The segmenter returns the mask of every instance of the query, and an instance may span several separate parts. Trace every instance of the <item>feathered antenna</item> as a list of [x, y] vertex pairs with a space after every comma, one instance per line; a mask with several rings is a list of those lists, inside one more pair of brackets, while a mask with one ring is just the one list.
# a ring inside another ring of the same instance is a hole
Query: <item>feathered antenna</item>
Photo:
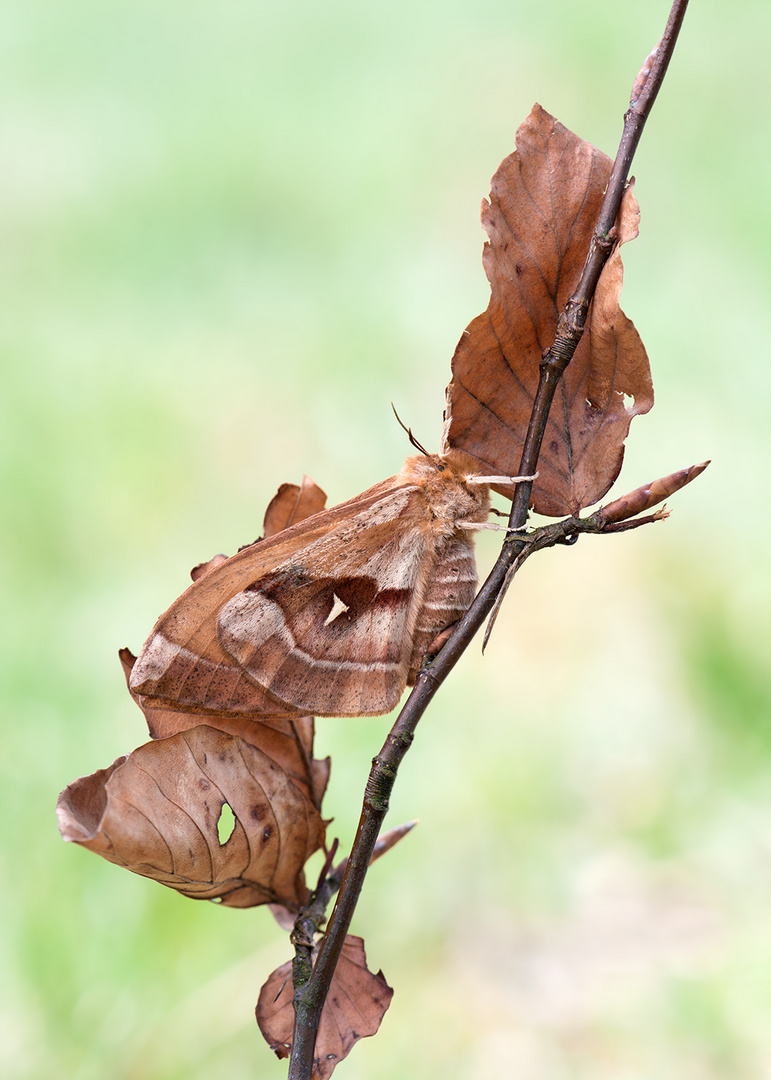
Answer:
[[392, 401], [391, 406], [398, 423], [407, 434], [411, 445], [427, 457], [431, 456], [430, 454], [414, 436], [411, 429], [404, 424], [399, 416]]

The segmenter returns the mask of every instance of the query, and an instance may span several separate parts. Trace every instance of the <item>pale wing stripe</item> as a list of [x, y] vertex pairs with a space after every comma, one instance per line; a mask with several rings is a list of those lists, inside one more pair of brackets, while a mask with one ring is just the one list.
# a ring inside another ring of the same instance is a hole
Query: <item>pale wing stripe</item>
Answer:
[[131, 688], [135, 689], [148, 681], [156, 681], [162, 677], [178, 655], [182, 654], [185, 658], [192, 657], [191, 653], [167, 640], [162, 634], [156, 633], [152, 638], [143, 653], [140, 660], [136, 662], [131, 673], [130, 682]]
[[427, 633], [435, 636], [448, 626], [457, 621], [465, 612], [467, 608], [459, 608], [452, 610], [448, 609], [445, 618], [438, 620], [421, 621], [416, 628], [416, 632], [421, 633]]
[[424, 610], [428, 609], [435, 610], [458, 610], [465, 611], [469, 605], [466, 603], [459, 603], [447, 600], [442, 600], [438, 601], [427, 601], [421, 606]]
[[[323, 671], [379, 671], [383, 672], [397, 670], [401, 665], [396, 662], [371, 661], [364, 663], [337, 660], [329, 661], [314, 658], [298, 647], [291, 650], [290, 655], [302, 658], [307, 665], [315, 669], [319, 668]], [[250, 674], [255, 677], [250, 669]]]

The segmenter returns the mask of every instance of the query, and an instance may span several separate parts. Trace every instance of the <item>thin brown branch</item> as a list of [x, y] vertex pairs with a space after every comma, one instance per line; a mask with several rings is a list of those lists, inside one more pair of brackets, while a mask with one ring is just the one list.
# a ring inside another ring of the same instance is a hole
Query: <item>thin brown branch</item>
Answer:
[[[388, 806], [390, 794], [401, 762], [413, 740], [415, 728], [432, 699], [493, 608], [513, 563], [524, 551], [531, 538], [516, 537], [506, 541], [496, 562], [474, 601], [436, 658], [420, 672], [418, 679], [373, 765], [367, 782], [359, 825], [337, 900], [311, 976], [302, 985], [294, 984], [295, 1025], [288, 1080], [307, 1080], [311, 1078], [315, 1040], [323, 1006]], [[612, 229], [628, 179], [634, 153], [673, 52], [688, 0], [674, 0], [665, 32], [648, 66], [636, 80], [631, 105], [625, 116], [622, 137], [581, 279], [560, 318], [554, 343], [541, 363], [540, 378], [519, 469], [519, 475], [534, 475], [554, 392], [582, 336], [590, 302], [602, 269], [613, 247]], [[510, 518], [510, 527], [519, 529], [527, 518], [532, 482], [523, 482], [516, 486]], [[590, 519], [566, 519], [573, 531], [565, 525], [564, 540], [577, 531], [591, 531], [579, 523]], [[605, 531], [607, 524], [592, 531]], [[557, 536], [558, 528], [547, 526]]]

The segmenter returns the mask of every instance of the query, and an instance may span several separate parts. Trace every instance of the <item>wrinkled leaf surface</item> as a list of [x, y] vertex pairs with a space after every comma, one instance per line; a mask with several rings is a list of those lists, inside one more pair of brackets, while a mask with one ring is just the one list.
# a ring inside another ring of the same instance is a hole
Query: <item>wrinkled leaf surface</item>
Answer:
[[[264, 903], [279, 903], [292, 909], [308, 898], [301, 867], [322, 842], [325, 828], [317, 809], [276, 762], [248, 742], [205, 725], [141, 747], [108, 768], [74, 782], [61, 793], [57, 810], [61, 835], [136, 873], [150, 877], [192, 898], [218, 899], [227, 906], [246, 907]], [[236, 819], [232, 834], [221, 844], [217, 825], [226, 802]]]
[[269, 504], [264, 517], [263, 530], [265, 538], [271, 536], [324, 509], [326, 504], [326, 494], [309, 476], [303, 476], [301, 485], [283, 483]]
[[[376, 1034], [394, 993], [381, 972], [373, 974], [367, 967], [363, 938], [347, 935], [322, 1014], [316, 1045], [313, 1080], [328, 1080], [337, 1064], [348, 1054], [359, 1039]], [[291, 1051], [294, 1017], [293, 1005], [292, 964], [288, 962], [274, 971], [262, 988], [256, 1010], [257, 1022], [264, 1037], [279, 1058], [287, 1057]]]
[[[485, 474], [516, 475], [538, 381], [540, 360], [553, 342], [559, 314], [578, 283], [610, 172], [611, 159], [569, 131], [537, 105], [517, 132], [515, 153], [503, 161], [493, 179], [490, 200], [483, 203], [482, 222], [489, 237], [482, 260], [492, 289], [489, 307], [469, 325], [455, 351], [449, 388], [444, 444], [473, 454]], [[558, 387], [544, 438], [531, 505], [539, 512], [553, 517], [576, 512], [602, 498], [618, 474], [631, 418], [652, 408], [653, 396], [648, 360], [637, 331], [618, 306], [623, 274], [619, 246], [637, 235], [639, 211], [631, 189], [626, 192], [616, 224], [616, 246], [602, 272], [582, 340]], [[511, 488], [500, 487], [501, 493], [511, 495]]]

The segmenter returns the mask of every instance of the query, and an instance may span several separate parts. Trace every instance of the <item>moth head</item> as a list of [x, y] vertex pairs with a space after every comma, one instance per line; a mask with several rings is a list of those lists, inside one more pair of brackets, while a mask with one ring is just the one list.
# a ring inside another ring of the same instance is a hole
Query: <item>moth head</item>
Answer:
[[440, 530], [449, 534], [455, 530], [459, 521], [482, 522], [487, 520], [490, 504], [488, 485], [468, 483], [468, 479], [480, 470], [478, 464], [467, 455], [454, 451], [444, 455], [425, 454], [408, 458], [400, 475], [402, 482], [415, 484], [423, 489], [433, 516]]

